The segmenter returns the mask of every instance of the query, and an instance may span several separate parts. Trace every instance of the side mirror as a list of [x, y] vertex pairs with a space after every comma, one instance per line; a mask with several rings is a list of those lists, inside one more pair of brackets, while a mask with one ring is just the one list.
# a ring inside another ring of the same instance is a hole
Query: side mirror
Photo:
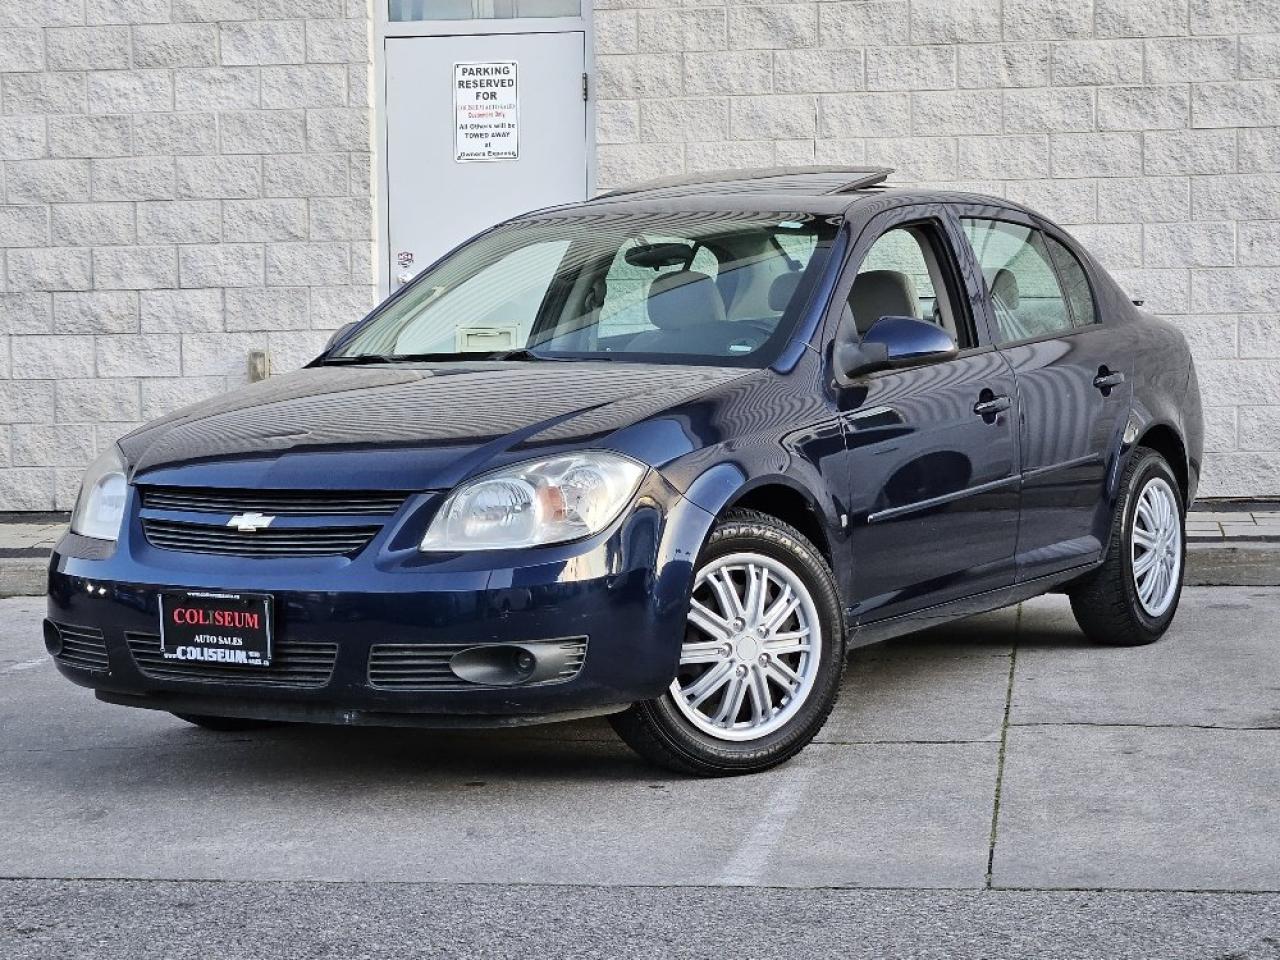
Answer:
[[874, 323], [857, 343], [837, 344], [834, 356], [840, 373], [846, 378], [879, 370], [917, 365], [950, 359], [958, 353], [958, 345], [950, 334], [934, 323], [908, 316], [884, 316]]
[[350, 322], [342, 326], [331, 335], [324, 348], [324, 353], [329, 350], [352, 330], [357, 325], [356, 322]]

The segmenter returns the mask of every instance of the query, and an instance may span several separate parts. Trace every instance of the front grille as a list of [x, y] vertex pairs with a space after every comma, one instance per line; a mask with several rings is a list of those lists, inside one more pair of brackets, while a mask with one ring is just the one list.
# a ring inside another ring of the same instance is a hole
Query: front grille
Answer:
[[232, 555], [251, 557], [312, 557], [351, 554], [363, 548], [379, 531], [380, 527], [300, 527], [257, 530], [251, 533], [244, 533], [229, 527], [145, 519], [143, 523], [144, 532], [149, 542], [158, 548], [194, 553]]
[[138, 667], [145, 675], [156, 679], [231, 683], [259, 686], [320, 687], [328, 683], [333, 672], [337, 654], [337, 644], [279, 639], [274, 640], [272, 662], [269, 668], [230, 664], [165, 660], [160, 651], [160, 637], [156, 635], [128, 633], [126, 639], [131, 654]]
[[61, 650], [56, 656], [57, 660], [67, 666], [82, 670], [97, 672], [109, 672], [109, 659], [103, 633], [97, 629], [56, 624], [61, 640]]
[[231, 514], [254, 512], [272, 515], [341, 516], [390, 516], [398, 510], [406, 498], [406, 494], [390, 492], [312, 491], [271, 491], [151, 486], [143, 486], [139, 488], [143, 508], [174, 511]]
[[[476, 684], [463, 681], [449, 668], [450, 660], [458, 653], [478, 645], [473, 644], [376, 644], [370, 648], [368, 671], [370, 685], [380, 689], [411, 690], [444, 689], [476, 689]], [[586, 657], [587, 638], [579, 637], [562, 640], [560, 644], [571, 652], [568, 661], [558, 676], [541, 683], [554, 683], [573, 679], [581, 670]]]

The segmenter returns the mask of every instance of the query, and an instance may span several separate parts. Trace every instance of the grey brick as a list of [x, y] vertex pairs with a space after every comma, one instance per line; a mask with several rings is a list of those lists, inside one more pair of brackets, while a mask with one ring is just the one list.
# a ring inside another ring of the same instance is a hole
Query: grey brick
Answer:
[[730, 139], [730, 98], [698, 98], [650, 100], [642, 101], [640, 109], [641, 140], [654, 141], [673, 139], [689, 141]]
[[136, 67], [207, 67], [217, 65], [218, 33], [216, 26], [208, 24], [179, 24], [159, 24], [137, 27], [133, 32], [133, 62]]
[[1141, 42], [1134, 40], [1111, 40], [1107, 41], [1074, 41], [1054, 46], [1052, 65], [1052, 82], [1056, 85], [1086, 85], [1138, 83], [1143, 79], [1143, 51]]
[[89, 162], [80, 160], [53, 159], [11, 162], [7, 166], [7, 197], [11, 202], [22, 203], [55, 202], [75, 202], [89, 199]]
[[857, 47], [868, 45], [904, 44], [910, 40], [909, 11], [907, 0], [845, 0], [845, 2], [825, 2], [819, 4], [819, 33], [822, 46], [838, 48]]
[[1280, 33], [1260, 36], [1244, 36], [1239, 39], [1239, 70], [1241, 78], [1269, 78], [1280, 77]]
[[1236, 233], [1234, 224], [1225, 222], [1151, 224], [1146, 227], [1143, 247], [1145, 265], [1152, 267], [1209, 267], [1234, 265], [1236, 258]]
[[1198, 34], [1223, 34], [1240, 33], [1244, 34], [1280, 32], [1280, 0], [1191, 0], [1190, 7], [1191, 32]]
[[1235, 76], [1237, 57], [1237, 40], [1233, 37], [1205, 37], [1199, 38], [1149, 39], [1145, 45], [1145, 52], [1147, 80], [1155, 83], [1221, 80], [1231, 79]]
[[[316, 19], [344, 16], [344, 0], [261, 0], [260, 15], [265, 19]], [[359, 9], [362, 15], [365, 10], [362, 4]]]
[[174, 159], [167, 157], [141, 157], [137, 158], [93, 160], [91, 165], [93, 198], [98, 201], [138, 201], [172, 199], [176, 190]]
[[162, 288], [177, 286], [177, 260], [174, 246], [139, 246], [116, 248], [98, 248], [93, 251], [94, 286], [97, 290], [132, 290]]
[[1003, 9], [1004, 38], [1015, 40], [1052, 40], [1088, 37], [1092, 32], [1092, 4], [1088, 2], [1063, 2], [1059, 0], [1004, 0]]
[[1225, 83], [1207, 83], [1194, 85], [1192, 89], [1192, 125], [1196, 127], [1247, 127], [1280, 125], [1280, 81], [1266, 80]]
[[1175, 130], [1171, 131], [1155, 131], [1144, 134], [1144, 173], [1151, 175], [1203, 174], [1233, 172], [1236, 167], [1237, 134], [1235, 130]]
[[640, 108], [638, 102], [634, 101], [603, 100], [596, 103], [595, 117], [597, 143], [623, 143], [634, 142], [639, 138], [640, 120]]
[[324, 108], [306, 110], [306, 150], [315, 153], [350, 151], [370, 151], [370, 116], [368, 110], [349, 108]]
[[213, 67], [209, 68], [187, 68], [176, 70], [173, 75], [175, 109], [179, 111], [199, 112], [203, 111], [255, 109], [260, 105], [260, 76], [256, 69], [240, 67]]
[[[1280, 268], [1247, 267], [1239, 268], [1198, 269], [1191, 272], [1191, 308], [1201, 312], [1263, 312], [1274, 308], [1280, 300]], [[1272, 386], [1280, 392], [1280, 379]]]
[[159, 113], [139, 115], [133, 118], [134, 142], [138, 154], [183, 155], [205, 155], [217, 152], [217, 119], [213, 113]]
[[857, 91], [865, 88], [864, 51], [857, 49], [824, 51], [816, 58], [811, 50], [779, 50], [774, 53], [774, 84], [777, 92], [822, 92]]
[[1157, 269], [1145, 268], [1113, 271], [1113, 276], [1130, 297], [1146, 301], [1146, 309], [1156, 313], [1182, 314], [1187, 312], [1189, 303], [1189, 291], [1188, 272], [1184, 269]]
[[[0, 117], [0, 160], [23, 160], [44, 158], [47, 148], [46, 119], [41, 117]], [[49, 118], [51, 123], [60, 118]]]
[[4, 111], [8, 115], [41, 115], [85, 112], [87, 102], [85, 76], [81, 73], [33, 73], [29, 74], [5, 74], [2, 82]]
[[951, 88], [956, 86], [956, 49], [950, 45], [894, 48], [870, 48], [866, 54], [867, 90], [922, 90]]
[[318, 65], [295, 65], [264, 67], [261, 72], [261, 104], [264, 109], [292, 109], [304, 104], [310, 107], [343, 106], [347, 103], [347, 72], [344, 66], [322, 64]]
[[992, 178], [1035, 179], [1049, 177], [1049, 140], [1047, 136], [1011, 135], [999, 137], [961, 137], [958, 142], [957, 176], [967, 178]]
[[1242, 172], [1257, 172], [1280, 171], [1280, 128], [1257, 128], [1240, 130], [1238, 135], [1239, 145], [1239, 167]]
[[1241, 174], [1199, 177], [1192, 180], [1192, 208], [1195, 219], [1230, 219], [1237, 220], [1280, 219], [1280, 174]]
[[87, 290], [91, 285], [91, 267], [89, 251], [76, 248], [33, 248], [10, 250], [7, 255], [8, 271], [8, 287], [11, 292], [38, 291], [64, 291]]
[[258, 15], [258, 0], [172, 0], [172, 18], [174, 22], [186, 22], [190, 21], [205, 22], [254, 20]]
[[[730, 51], [732, 52], [690, 53], [683, 56], [684, 92], [689, 95], [725, 95], [767, 93], [772, 91], [772, 54], [768, 51]], [[622, 83], [615, 92], [619, 96], [629, 97], [636, 95]], [[678, 95], [679, 91], [668, 86], [658, 96]]]
[[349, 192], [350, 180], [348, 170], [348, 158], [342, 154], [264, 157], [262, 163], [263, 194], [270, 197], [296, 197], [343, 196]]
[[934, 0], [911, 0], [911, 39], [918, 43], [972, 43], [997, 41], [1001, 39], [1001, 0], [952, 0], [942, 4]]
[[597, 149], [597, 187], [602, 190], [671, 175], [684, 170], [684, 143], [658, 143], [602, 145]]
[[187, 199], [235, 199], [256, 197], [262, 194], [262, 165], [259, 159], [252, 157], [179, 157], [176, 161], [177, 197]]
[[50, 154], [55, 157], [101, 158], [129, 156], [133, 151], [131, 117], [122, 115], [78, 116], [67, 115], [48, 117], [48, 146]]
[[1280, 221], [1241, 222], [1238, 226], [1238, 261], [1240, 265], [1280, 266]]
[[143, 24], [162, 23], [168, 20], [170, 15], [170, 0], [87, 0], [86, 9], [86, 22], [90, 24]]
[[1098, 91], [1098, 127], [1104, 130], [1180, 129], [1189, 126], [1190, 112], [1190, 100], [1186, 85], [1167, 86], [1108, 87]]
[[182, 333], [218, 331], [224, 329], [224, 292], [220, 289], [144, 290], [140, 296], [140, 313], [141, 329], [143, 333]]
[[155, 244], [168, 243], [214, 243], [222, 238], [222, 228], [221, 203], [215, 200], [183, 200], [142, 203], [137, 205], [137, 222], [138, 236], [142, 242]]
[[895, 170], [895, 178], [910, 181], [945, 180], [955, 178], [957, 168], [957, 143], [953, 137], [931, 137], [868, 139], [865, 145], [865, 160], [868, 164], [888, 166]]
[[1025, 205], [1061, 223], [1090, 223], [1098, 217], [1098, 181], [1090, 179], [1073, 180], [1059, 179], [1055, 180], [1031, 180], [1010, 182], [1007, 191], [1008, 199]]
[[333, 330], [348, 322], [358, 320], [368, 313], [375, 303], [375, 292], [370, 285], [312, 287], [310, 291], [312, 328]]
[[0, 62], [6, 72], [21, 72], [40, 71], [45, 69], [45, 55], [43, 30], [39, 27], [22, 27], [0, 28]]
[[1119, 222], [1168, 222], [1189, 220], [1191, 214], [1190, 181], [1184, 177], [1162, 177], [1158, 178], [1119, 178], [1098, 180], [1098, 212], [1100, 220]]
[[223, 203], [223, 228], [225, 236], [238, 242], [256, 242], [306, 239], [308, 234], [308, 208], [306, 199], [255, 199], [251, 200], [228, 200]]
[[263, 268], [264, 254], [262, 245], [247, 243], [223, 243], [214, 245], [186, 246], [179, 248], [179, 270], [181, 286], [202, 288], [217, 287], [262, 286], [264, 278]]
[[12, 463], [18, 467], [70, 465], [79, 466], [91, 461], [95, 455], [92, 426], [87, 424], [15, 424], [12, 429]]
[[154, 334], [104, 337], [96, 338], [96, 364], [98, 377], [142, 377], [173, 376], [181, 372], [181, 340], [178, 335]]
[[88, 204], [56, 204], [51, 209], [51, 245], [80, 246], [119, 245], [134, 243], [136, 239], [134, 207], [129, 203], [92, 203]]
[[1051, 49], [1048, 43], [1031, 42], [982, 45], [965, 45], [958, 48], [958, 85], [965, 88], [984, 87], [1044, 87], [1050, 83]]
[[127, 69], [130, 65], [130, 34], [128, 26], [95, 26], [52, 28], [46, 31], [46, 57], [48, 70], [106, 70]]
[[53, 478], [54, 472], [50, 469], [14, 468], [0, 470], [0, 510], [11, 511], [47, 511], [54, 507], [53, 493]]
[[26, 379], [35, 380], [60, 380], [81, 377], [95, 377], [94, 346], [94, 336], [42, 336], [16, 336], [11, 338], [12, 361], [13, 369]]
[[1042, 133], [1092, 130], [1095, 124], [1095, 90], [1083, 88], [1061, 88], [1057, 89], [1026, 89], [1006, 91], [1003, 99], [1004, 129], [1012, 133]]
[[816, 45], [818, 40], [818, 18], [816, 5], [807, 3], [760, 5], [733, 4], [729, 7], [728, 26], [729, 46], [735, 49], [760, 49], [810, 47]]
[[1280, 313], [1248, 315], [1239, 319], [1239, 345], [1238, 352], [1241, 357], [1267, 358], [1280, 358]]
[[222, 376], [210, 377], [150, 378], [140, 381], [141, 393], [141, 417], [145, 420], [151, 420], [225, 392], [227, 383]]
[[[48, 333], [52, 331], [52, 295], [48, 293], [15, 293], [13, 294], [0, 294], [0, 335], [13, 334], [31, 334]], [[3, 414], [4, 406], [0, 403], [0, 421], [14, 418], [6, 418]]]
[[136, 333], [139, 328], [138, 295], [135, 291], [115, 291], [111, 292], [57, 293], [53, 295], [54, 328], [57, 334], [107, 334]]
[[1082, 224], [1070, 227], [1072, 235], [1096, 258], [1109, 270], [1143, 267], [1143, 227], [1139, 224]]
[[639, 97], [655, 97], [677, 95], [679, 91], [675, 84], [680, 76], [681, 58], [673, 54], [641, 54], [621, 56], [601, 56], [597, 58], [595, 83], [597, 96], [605, 99], [615, 99]]
[[304, 62], [306, 53], [305, 28], [303, 23], [295, 21], [249, 21], [236, 23], [223, 23], [220, 28], [220, 42], [221, 60], [224, 65], [232, 66], [298, 63]]
[[597, 9], [593, 16], [595, 54], [613, 54], [634, 53], [638, 51], [637, 11], [631, 10], [615, 10]]
[[812, 96], [796, 95], [765, 96], [733, 98], [731, 105], [731, 133], [734, 138], [746, 140], [777, 139], [812, 137], [816, 129], [815, 100]]
[[1075, 134], [1071, 133], [1055, 134], [1051, 136], [1052, 170], [1055, 177], [1077, 178], [1086, 176], [1109, 177], [1139, 176], [1142, 171], [1142, 147], [1141, 134], [1134, 132], [1115, 133]]
[[997, 91], [947, 91], [915, 93], [912, 97], [913, 132], [918, 135], [931, 136], [972, 133], [984, 131], [998, 132], [1001, 107], [1001, 94]]
[[905, 93], [859, 93], [844, 95], [821, 95], [818, 101], [819, 137], [842, 138], [864, 136], [905, 136], [910, 134], [910, 95]]
[[373, 207], [369, 197], [352, 197], [348, 198], [313, 198], [309, 204], [309, 239], [319, 241], [334, 240], [371, 241], [373, 237]]
[[296, 370], [313, 360], [321, 353], [328, 338], [327, 332], [321, 331], [278, 332], [274, 331], [268, 334], [268, 341], [274, 369], [281, 372]]
[[258, 110], [223, 113], [220, 118], [222, 152], [228, 154], [274, 154], [297, 153], [305, 149], [306, 137], [303, 110]]
[[309, 291], [304, 287], [275, 287], [271, 288], [246, 288], [227, 291], [226, 312], [226, 328], [232, 331], [268, 331], [286, 329], [307, 329], [310, 324]]
[[89, 73], [87, 83], [89, 112], [104, 114], [122, 114], [169, 111], [173, 109], [174, 92], [172, 74], [165, 70], [126, 70]]
[[638, 18], [632, 25], [630, 41], [635, 48], [642, 52], [704, 51], [725, 49], [728, 44], [727, 12], [725, 8], [708, 7], [683, 10], [644, 10], [632, 15]]
[[308, 242], [304, 243], [278, 243], [268, 246], [266, 258], [266, 282], [268, 286], [321, 286], [348, 282], [350, 278], [349, 250], [347, 244], [334, 242]]
[[[56, 412], [59, 421], [76, 422], [91, 422], [136, 420], [141, 416], [139, 382], [135, 379], [110, 379], [96, 378], [59, 381], [56, 387]], [[41, 461], [38, 465], [49, 465]]]
[[1188, 15], [1188, 0], [1105, 0], [1095, 0], [1094, 7], [1095, 32], [1098, 37], [1150, 37], [1185, 33]]
[[186, 334], [182, 336], [182, 372], [184, 376], [229, 376], [244, 382], [247, 372], [248, 353], [267, 348], [268, 336], [263, 333], [220, 333], [216, 334]]
[[[24, 379], [20, 380], [0, 380], [0, 422], [11, 424], [21, 422], [51, 422], [54, 417], [55, 384], [48, 380]], [[15, 359], [12, 373], [27, 377], [30, 372]], [[28, 338], [31, 343], [37, 338]]]
[[47, 208], [43, 206], [0, 206], [0, 247], [39, 247], [49, 245], [49, 216]]
[[305, 57], [308, 63], [335, 63], [340, 64], [369, 62], [370, 56], [367, 25], [363, 19], [309, 20], [305, 26]]

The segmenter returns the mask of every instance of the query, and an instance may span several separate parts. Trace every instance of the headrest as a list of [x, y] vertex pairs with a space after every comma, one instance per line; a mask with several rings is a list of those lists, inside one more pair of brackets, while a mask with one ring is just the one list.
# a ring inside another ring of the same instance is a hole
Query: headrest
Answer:
[[793, 271], [778, 276], [772, 283], [768, 295], [768, 305], [770, 310], [780, 313], [784, 313], [792, 300], [799, 285], [802, 275], [801, 271]]
[[993, 298], [1000, 301], [1005, 308], [1011, 311], [1017, 311], [1020, 303], [1020, 290], [1016, 276], [1009, 269], [1001, 268], [996, 271], [991, 281], [991, 294]]
[[679, 330], [706, 323], [726, 321], [726, 312], [723, 300], [713, 279], [704, 273], [683, 270], [659, 276], [650, 285], [646, 306], [649, 318], [655, 327], [665, 330]]
[[912, 280], [907, 274], [890, 270], [870, 270], [856, 276], [849, 299], [854, 312], [858, 331], [862, 333], [883, 316], [919, 316], [919, 304]]

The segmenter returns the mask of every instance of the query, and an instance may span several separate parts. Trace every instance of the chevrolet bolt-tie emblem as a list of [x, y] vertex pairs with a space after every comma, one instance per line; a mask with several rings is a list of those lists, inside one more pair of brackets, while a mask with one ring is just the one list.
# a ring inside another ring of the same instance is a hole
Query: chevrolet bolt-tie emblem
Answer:
[[228, 521], [227, 526], [232, 527], [243, 533], [253, 533], [270, 526], [276, 517], [254, 512], [235, 515]]

